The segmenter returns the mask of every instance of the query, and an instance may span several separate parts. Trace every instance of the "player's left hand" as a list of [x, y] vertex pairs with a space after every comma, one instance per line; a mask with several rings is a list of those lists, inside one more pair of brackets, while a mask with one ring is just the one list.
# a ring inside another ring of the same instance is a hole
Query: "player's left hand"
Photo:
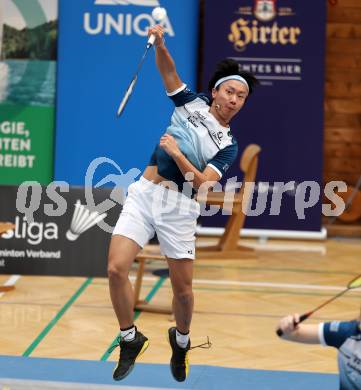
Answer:
[[160, 144], [159, 142], [160, 147], [166, 151], [168, 155], [169, 155], [174, 158], [182, 154], [181, 153], [181, 152], [176, 141], [174, 137], [169, 134], [165, 133], [160, 139]]

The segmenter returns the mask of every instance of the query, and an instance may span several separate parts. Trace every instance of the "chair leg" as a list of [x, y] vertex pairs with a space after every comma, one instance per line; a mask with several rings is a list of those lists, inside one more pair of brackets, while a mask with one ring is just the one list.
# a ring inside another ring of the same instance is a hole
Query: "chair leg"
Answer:
[[138, 259], [138, 263], [139, 265], [136, 277], [134, 289], [134, 307], [135, 305], [136, 307], [140, 300], [140, 294], [143, 278], [145, 266], [145, 260], [143, 259]]

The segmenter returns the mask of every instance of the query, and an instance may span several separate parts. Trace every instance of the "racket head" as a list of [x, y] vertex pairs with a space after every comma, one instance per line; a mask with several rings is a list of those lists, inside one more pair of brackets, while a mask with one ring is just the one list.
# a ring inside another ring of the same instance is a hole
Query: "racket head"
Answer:
[[348, 283], [347, 288], [350, 289], [360, 288], [361, 286], [361, 274], [360, 274]]
[[120, 104], [117, 111], [117, 116], [120, 117], [123, 112], [130, 97], [132, 93], [137, 80], [137, 74], [132, 80], [128, 87]]

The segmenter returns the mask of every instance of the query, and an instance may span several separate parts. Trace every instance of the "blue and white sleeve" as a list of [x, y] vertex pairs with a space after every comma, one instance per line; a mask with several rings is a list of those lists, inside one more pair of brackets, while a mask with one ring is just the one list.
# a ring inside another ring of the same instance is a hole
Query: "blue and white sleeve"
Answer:
[[214, 170], [220, 177], [221, 178], [225, 174], [236, 158], [238, 153], [238, 147], [237, 143], [233, 143], [233, 144], [221, 150], [208, 162], [207, 166], [208, 166]]
[[181, 87], [176, 90], [172, 92], [167, 92], [167, 96], [173, 101], [176, 107], [180, 107], [195, 100], [198, 96], [199, 97], [205, 101], [208, 105], [209, 101], [205, 94], [198, 94], [192, 91], [188, 88], [187, 87], [184, 83]]
[[355, 321], [342, 322], [336, 321], [325, 323], [321, 323], [319, 326], [319, 338], [322, 345], [328, 346], [332, 346], [336, 348], [340, 348], [347, 338], [359, 334], [359, 325], [358, 321], [354, 320]]

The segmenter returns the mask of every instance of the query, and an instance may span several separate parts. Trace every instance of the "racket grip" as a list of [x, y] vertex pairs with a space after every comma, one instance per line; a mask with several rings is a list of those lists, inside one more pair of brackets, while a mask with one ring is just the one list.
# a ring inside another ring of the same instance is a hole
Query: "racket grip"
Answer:
[[[308, 314], [305, 314], [301, 316], [299, 322], [295, 322], [294, 320], [294, 327], [297, 327], [298, 324], [308, 318]], [[279, 327], [276, 331], [276, 334], [280, 337], [282, 337], [284, 333]]]
[[147, 44], [147, 48], [150, 48], [154, 44], [156, 37], [154, 34], [151, 34], [148, 40]]
[[300, 323], [306, 320], [310, 315], [310, 313], [306, 313], [302, 315], [301, 315], [299, 319], [299, 323]]

